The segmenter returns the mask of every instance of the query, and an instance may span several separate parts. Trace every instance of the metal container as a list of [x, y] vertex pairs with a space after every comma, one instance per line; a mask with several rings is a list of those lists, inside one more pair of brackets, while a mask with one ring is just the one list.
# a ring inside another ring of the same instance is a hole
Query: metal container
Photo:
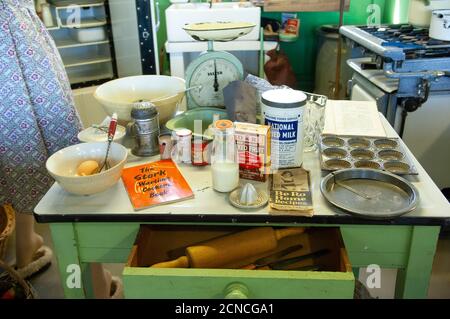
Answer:
[[429, 34], [431, 38], [444, 41], [450, 41], [450, 10], [436, 10], [432, 12], [431, 19], [431, 23], [429, 31]]
[[160, 133], [158, 140], [159, 140], [159, 144], [161, 159], [171, 159], [171, 153], [173, 146], [173, 142], [172, 135], [170, 132]]
[[419, 194], [416, 188], [407, 180], [391, 173], [373, 169], [351, 168], [337, 171], [329, 174], [323, 178], [320, 187], [321, 191], [325, 198], [334, 206], [356, 216], [371, 219], [390, 219], [410, 212], [416, 208], [419, 201]]
[[431, 12], [434, 10], [443, 9], [450, 9], [450, 2], [447, 0], [426, 0], [428, 1], [420, 0], [411, 0], [410, 2], [409, 9], [408, 22], [413, 25], [417, 27], [430, 27]]
[[[339, 26], [335, 25], [322, 25], [317, 31], [317, 49], [318, 47], [315, 71], [315, 93], [331, 97], [335, 95], [335, 81], [337, 54], [337, 43], [339, 35]], [[346, 62], [351, 56], [351, 49], [347, 47], [346, 41], [342, 41], [341, 54], [341, 66], [339, 99], [346, 99], [347, 85], [348, 81], [351, 77], [352, 73]]]
[[159, 124], [159, 114], [154, 104], [145, 101], [143, 102], [135, 103], [131, 111], [132, 123], [129, 124], [129, 129], [135, 140], [135, 144], [132, 150], [132, 154], [138, 156], [151, 156], [159, 154], [159, 142], [158, 138], [160, 133]]
[[275, 89], [264, 92], [261, 97], [262, 111], [264, 124], [271, 126], [271, 151], [272, 167], [276, 168], [299, 167], [303, 161], [303, 122], [304, 110], [307, 102], [307, 98], [306, 94], [300, 91], [289, 89]]

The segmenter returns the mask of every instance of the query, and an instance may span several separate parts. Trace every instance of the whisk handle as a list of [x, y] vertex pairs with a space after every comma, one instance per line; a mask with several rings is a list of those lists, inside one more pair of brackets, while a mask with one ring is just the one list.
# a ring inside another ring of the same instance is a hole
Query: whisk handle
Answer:
[[117, 123], [117, 113], [113, 113], [109, 126], [108, 133], [108, 141], [112, 141], [114, 137], [116, 131]]

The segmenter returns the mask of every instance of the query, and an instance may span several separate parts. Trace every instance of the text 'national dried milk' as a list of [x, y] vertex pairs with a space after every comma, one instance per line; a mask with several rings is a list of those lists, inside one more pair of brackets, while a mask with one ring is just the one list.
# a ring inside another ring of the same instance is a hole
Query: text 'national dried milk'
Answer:
[[278, 168], [297, 167], [301, 166], [303, 157], [303, 113], [306, 103], [307, 97], [303, 92], [290, 89], [276, 89], [264, 92], [261, 97], [262, 111], [264, 124], [272, 126], [271, 127], [272, 168]]

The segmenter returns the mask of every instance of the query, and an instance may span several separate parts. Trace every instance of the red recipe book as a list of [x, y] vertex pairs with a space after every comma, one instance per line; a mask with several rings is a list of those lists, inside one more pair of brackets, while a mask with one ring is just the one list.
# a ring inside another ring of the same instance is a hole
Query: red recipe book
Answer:
[[162, 160], [128, 168], [123, 169], [122, 178], [131, 202], [135, 210], [137, 210], [153, 206], [189, 199], [194, 197], [193, 192], [176, 165], [171, 159], [166, 160]]

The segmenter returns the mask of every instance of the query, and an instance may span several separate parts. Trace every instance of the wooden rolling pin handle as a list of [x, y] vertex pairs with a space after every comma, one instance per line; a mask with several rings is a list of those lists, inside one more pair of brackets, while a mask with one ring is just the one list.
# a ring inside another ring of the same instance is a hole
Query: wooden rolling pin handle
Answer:
[[300, 234], [304, 233], [305, 229], [304, 227], [290, 227], [286, 228], [280, 229], [275, 230], [275, 236], [277, 240], [277, 241], [281, 239], [286, 237]]
[[252, 270], [256, 269], [256, 266], [253, 264], [249, 264], [240, 268], [241, 269], [248, 270]]
[[256, 270], [273, 270], [268, 266], [261, 266], [263, 267], [258, 267], [254, 269]]
[[189, 261], [187, 256], [182, 256], [177, 259], [170, 261], [158, 263], [151, 266], [149, 267], [154, 268], [189, 268]]

